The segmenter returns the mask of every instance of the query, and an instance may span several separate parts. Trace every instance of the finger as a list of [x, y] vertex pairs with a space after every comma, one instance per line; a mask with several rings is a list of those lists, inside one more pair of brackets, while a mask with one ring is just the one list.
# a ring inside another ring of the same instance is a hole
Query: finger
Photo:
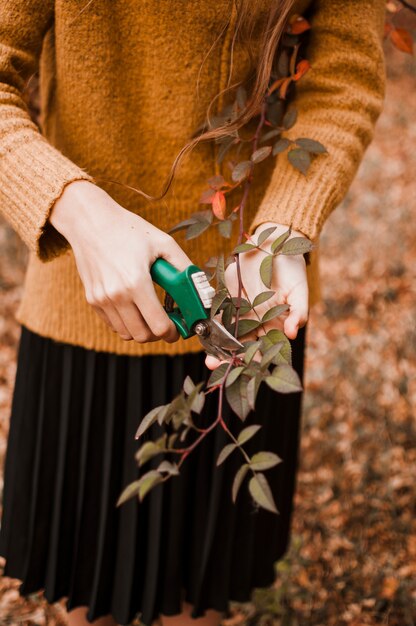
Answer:
[[93, 308], [94, 310], [97, 314], [110, 328], [113, 332], [117, 332], [116, 331], [111, 322], [109, 318], [105, 313], [100, 307], [94, 305]]
[[170, 319], [159, 301], [149, 274], [147, 280], [143, 282], [140, 290], [140, 294], [135, 294], [134, 298], [134, 302], [144, 319], [152, 333], [157, 337], [161, 338], [170, 343], [177, 341], [179, 338], [179, 334], [174, 323]]
[[295, 339], [297, 335], [298, 331], [300, 327], [305, 325], [307, 320], [307, 313], [299, 309], [292, 309], [289, 315], [286, 319], [284, 323], [284, 331], [288, 338]]
[[163, 252], [163, 257], [176, 268], [181, 271], [193, 264], [191, 260], [181, 248], [174, 242], [176, 247], [172, 250], [167, 250]]
[[208, 369], [213, 370], [214, 370], [225, 361], [222, 361], [211, 355], [208, 355], [205, 360], [205, 364]]
[[136, 305], [132, 301], [117, 305], [117, 311], [125, 326], [134, 340], [140, 343], [157, 340], [159, 337], [154, 336], [152, 332]]
[[126, 327], [121, 317], [113, 305], [109, 304], [102, 309], [109, 320], [112, 327], [114, 331], [118, 333], [122, 339], [127, 340], [133, 339], [133, 337], [129, 331]]

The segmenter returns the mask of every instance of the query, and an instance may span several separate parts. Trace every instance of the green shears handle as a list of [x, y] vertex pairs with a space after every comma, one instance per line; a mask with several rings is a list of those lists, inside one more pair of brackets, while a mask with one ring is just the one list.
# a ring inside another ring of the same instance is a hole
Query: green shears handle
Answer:
[[150, 271], [153, 281], [162, 287], [171, 297], [177, 306], [167, 313], [176, 326], [181, 336], [185, 339], [195, 335], [193, 328], [196, 322], [209, 318], [209, 312], [204, 307], [200, 297], [191, 277], [195, 272], [201, 272], [201, 269], [195, 265], [191, 265], [181, 272], [163, 258], [158, 258], [151, 267]]

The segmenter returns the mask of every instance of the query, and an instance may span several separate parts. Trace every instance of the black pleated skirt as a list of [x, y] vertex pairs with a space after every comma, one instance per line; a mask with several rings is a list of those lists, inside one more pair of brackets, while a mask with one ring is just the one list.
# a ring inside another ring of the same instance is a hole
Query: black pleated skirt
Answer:
[[[256, 412], [249, 415], [244, 423], [231, 411], [225, 410], [225, 417], [233, 433], [254, 422], [264, 425], [245, 446], [248, 454], [261, 450], [275, 451], [284, 461], [266, 472], [280, 515], [256, 507], [244, 482], [234, 505], [231, 499], [232, 481], [243, 460], [237, 451], [216, 468], [217, 454], [229, 440], [220, 426], [210, 433], [185, 461], [179, 474], [153, 488], [141, 503], [135, 498], [116, 508], [116, 502], [123, 488], [151, 468], [152, 460], [138, 469], [134, 454], [145, 438], [154, 439], [164, 433], [161, 426], [155, 422], [139, 442], [134, 436], [141, 419], [152, 407], [169, 402], [181, 387], [187, 373], [196, 383], [208, 376], [203, 353], [133, 357], [93, 351], [44, 338], [22, 327], [5, 465], [3, 504], [0, 538], [0, 553], [6, 560], [5, 575], [19, 579], [21, 596], [42, 590], [50, 603], [66, 598], [67, 610], [86, 605], [88, 622], [110, 613], [123, 626], [137, 617], [147, 626], [161, 614], [174, 615], [180, 612], [182, 599], [193, 605], [192, 617], [201, 617], [208, 608], [229, 612], [229, 601], [249, 602], [253, 588], [270, 586], [275, 578], [275, 564], [287, 551], [297, 469], [302, 393], [279, 394], [261, 386]], [[303, 381], [305, 326], [292, 342], [294, 366]], [[216, 392], [208, 394], [202, 417], [207, 425], [215, 414]], [[162, 458], [159, 454], [155, 459], [157, 467]]]

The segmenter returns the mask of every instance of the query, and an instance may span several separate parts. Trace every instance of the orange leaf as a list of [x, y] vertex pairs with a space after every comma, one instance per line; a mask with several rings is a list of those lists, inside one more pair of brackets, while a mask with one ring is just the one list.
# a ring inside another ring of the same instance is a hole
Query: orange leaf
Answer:
[[224, 193], [218, 190], [213, 197], [212, 202], [212, 210], [215, 216], [220, 220], [224, 220], [225, 216], [226, 206], [226, 201]]
[[293, 81], [298, 81], [310, 68], [311, 67], [308, 61], [306, 60], [302, 60], [297, 64], [296, 68], [296, 72], [292, 77]]
[[390, 38], [395, 47], [404, 52], [409, 54], [413, 54], [413, 40], [412, 36], [410, 32], [404, 29], [400, 28], [396, 28], [390, 31]]
[[298, 35], [310, 29], [311, 27], [308, 21], [301, 16], [297, 15], [293, 15], [290, 21], [290, 28], [289, 30], [290, 34]]
[[283, 78], [280, 78], [273, 82], [273, 83], [268, 90], [267, 95], [271, 95], [274, 91], [282, 85], [285, 80], [284, 76]]

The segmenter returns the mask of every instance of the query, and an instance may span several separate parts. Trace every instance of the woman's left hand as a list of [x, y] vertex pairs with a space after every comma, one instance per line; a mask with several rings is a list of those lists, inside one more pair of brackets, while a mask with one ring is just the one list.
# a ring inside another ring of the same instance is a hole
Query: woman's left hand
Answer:
[[[277, 255], [273, 260], [273, 275], [270, 290], [275, 291], [275, 295], [255, 309], [260, 317], [268, 310], [279, 304], [289, 304], [290, 310], [264, 324], [264, 328], [260, 327], [251, 333], [239, 338], [244, 341], [253, 340], [274, 328], [281, 330], [291, 339], [295, 339], [299, 328], [306, 324], [309, 312], [309, 299], [305, 257], [301, 254], [295, 255]], [[252, 302], [257, 294], [267, 290], [260, 277], [260, 265], [265, 257], [265, 253], [257, 249], [239, 255], [240, 266], [243, 285], [246, 293], [242, 292], [242, 298], [248, 298]], [[288, 226], [269, 222], [260, 225], [253, 235], [253, 240], [257, 241], [258, 234], [274, 225], [277, 229], [264, 241], [261, 247], [265, 250], [269, 250], [271, 243], [280, 235], [288, 231]], [[238, 280], [236, 263], [230, 263], [225, 272], [225, 281], [228, 289], [233, 297], [238, 295]], [[213, 356], [206, 356], [206, 366], [211, 370], [215, 369], [221, 362]], [[257, 319], [255, 312], [251, 311], [239, 319]], [[292, 229], [290, 237], [305, 237], [303, 233]]]

